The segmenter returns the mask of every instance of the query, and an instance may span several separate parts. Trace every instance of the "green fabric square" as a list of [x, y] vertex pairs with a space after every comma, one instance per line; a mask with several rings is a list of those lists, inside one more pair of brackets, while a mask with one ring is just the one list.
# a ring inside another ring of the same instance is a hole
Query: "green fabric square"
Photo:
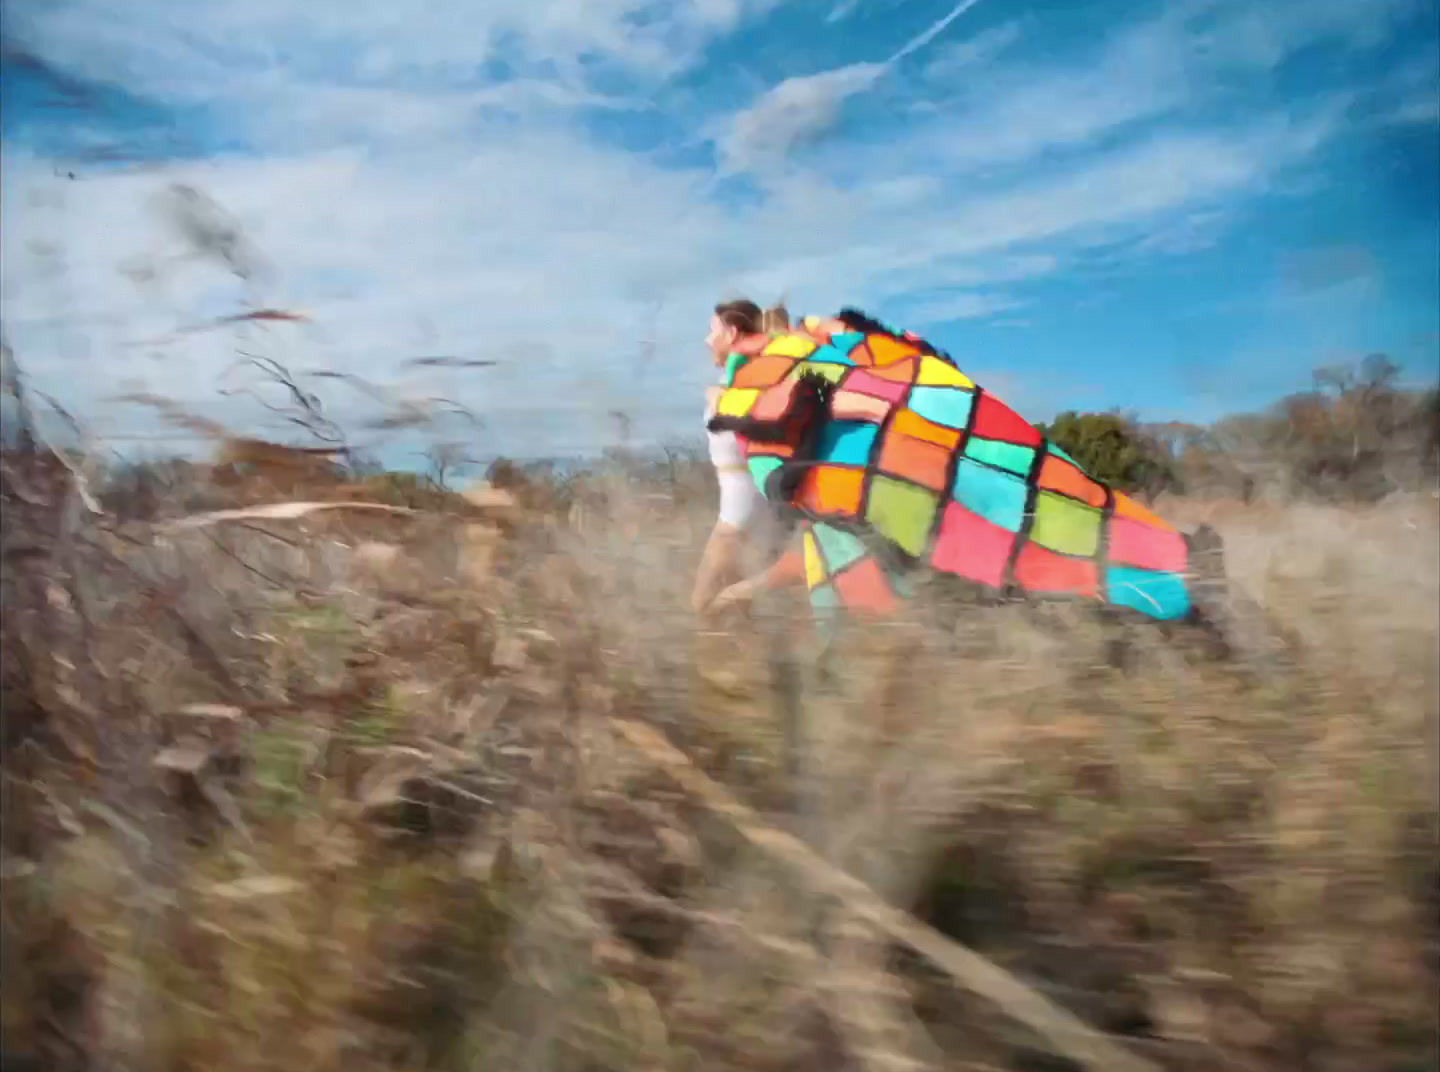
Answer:
[[1098, 552], [1102, 518], [1100, 510], [1052, 492], [1041, 491], [1036, 499], [1034, 520], [1029, 536], [1038, 544], [1060, 553], [1081, 556], [1093, 556]]
[[787, 377], [797, 379], [807, 374], [819, 375], [833, 384], [838, 382], [844, 374], [850, 371], [852, 366], [833, 362], [825, 362], [805, 360], [797, 363]]
[[867, 521], [882, 535], [891, 540], [910, 555], [917, 557], [924, 553], [938, 504], [938, 496], [935, 492], [883, 476], [875, 476], [871, 482], [866, 510]]
[[722, 382], [723, 386], [730, 387], [734, 385], [734, 378], [740, 367], [744, 365], [748, 360], [747, 356], [739, 353], [732, 353], [727, 357]]

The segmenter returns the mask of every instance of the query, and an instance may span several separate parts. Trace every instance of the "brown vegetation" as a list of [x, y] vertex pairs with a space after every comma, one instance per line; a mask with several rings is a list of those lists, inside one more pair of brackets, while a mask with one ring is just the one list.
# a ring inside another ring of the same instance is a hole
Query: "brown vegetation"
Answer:
[[1297, 496], [1372, 502], [1394, 492], [1433, 485], [1440, 472], [1440, 388], [1412, 389], [1399, 384], [1400, 367], [1377, 353], [1352, 366], [1321, 367], [1313, 373], [1314, 389], [1288, 395], [1261, 412], [1229, 415], [1208, 426], [1180, 422], [1144, 423], [1117, 413], [1091, 414], [1063, 413], [1041, 429], [1096, 476], [1126, 490], [1154, 496], [1167, 491], [1197, 497], [1231, 496], [1247, 502]]
[[[492, 486], [465, 497], [394, 475], [363, 482], [330, 469], [286, 486], [305, 502], [368, 501], [402, 511], [322, 510], [174, 525], [182, 515], [262, 503], [254, 485], [216, 490], [202, 471], [156, 485], [144, 513], [80, 509], [72, 470], [33, 448], [3, 457], [4, 894], [3, 1037], [5, 1067], [212, 1069], [1020, 1069], [1106, 1067], [1107, 1044], [1144, 1066], [1175, 1069], [1422, 1069], [1437, 1061], [1437, 668], [1440, 505], [1426, 493], [1366, 505], [1164, 503], [1181, 521], [1211, 520], [1225, 535], [1230, 568], [1302, 644], [1297, 662], [1265, 682], [1139, 628], [1133, 665], [1111, 669], [1089, 624], [1064, 609], [969, 608], [946, 634], [914, 621], [842, 638], [822, 668], [785, 598], [740, 620], [697, 627], [682, 608], [710, 496], [704, 466], [613, 458], [571, 482], [499, 466]], [[779, 636], [793, 646], [801, 687], [788, 701], [773, 677]]]

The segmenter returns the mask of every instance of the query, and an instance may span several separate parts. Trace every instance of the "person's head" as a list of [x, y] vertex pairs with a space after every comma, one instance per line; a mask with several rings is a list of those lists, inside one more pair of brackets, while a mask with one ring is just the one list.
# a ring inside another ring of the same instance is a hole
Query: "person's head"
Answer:
[[752, 336], [786, 330], [788, 326], [788, 315], [781, 305], [765, 311], [748, 298], [718, 303], [714, 308], [705, 342], [716, 365], [723, 365], [728, 355], [734, 351], [741, 340]]
[[788, 311], [784, 304], [778, 303], [762, 312], [762, 331], [768, 334], [774, 334], [786, 332], [790, 329], [790, 319]]

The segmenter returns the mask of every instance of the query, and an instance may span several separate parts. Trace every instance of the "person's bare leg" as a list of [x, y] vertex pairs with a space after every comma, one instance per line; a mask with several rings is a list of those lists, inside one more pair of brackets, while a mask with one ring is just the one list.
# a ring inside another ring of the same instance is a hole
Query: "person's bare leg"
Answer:
[[743, 531], [725, 522], [717, 522], [711, 532], [701, 557], [691, 595], [691, 607], [697, 613], [701, 613], [731, 581], [738, 571], [741, 550], [744, 538]]

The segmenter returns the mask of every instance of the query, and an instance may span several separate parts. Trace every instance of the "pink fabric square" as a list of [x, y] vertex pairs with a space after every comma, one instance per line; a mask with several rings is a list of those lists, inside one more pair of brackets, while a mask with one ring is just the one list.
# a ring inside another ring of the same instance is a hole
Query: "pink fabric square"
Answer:
[[945, 509], [935, 547], [931, 556], [931, 564], [937, 570], [954, 574], [997, 588], [1003, 585], [1005, 570], [1016, 535], [989, 522], [952, 501]]
[[856, 369], [848, 374], [843, 381], [843, 386], [846, 390], [858, 392], [887, 400], [891, 402], [899, 402], [904, 396], [909, 384], [905, 382], [899, 382], [883, 379], [861, 369]]
[[765, 389], [759, 397], [749, 416], [751, 420], [766, 422], [775, 422], [786, 416], [793, 402], [798, 381], [788, 380]]
[[834, 394], [831, 404], [831, 413], [836, 420], [865, 420], [879, 424], [888, 415], [894, 404], [890, 401], [867, 394], [841, 389]]
[[1187, 571], [1188, 558], [1187, 549], [1182, 535], [1153, 528], [1116, 515], [1110, 520], [1108, 562], [1173, 573], [1183, 573]]

